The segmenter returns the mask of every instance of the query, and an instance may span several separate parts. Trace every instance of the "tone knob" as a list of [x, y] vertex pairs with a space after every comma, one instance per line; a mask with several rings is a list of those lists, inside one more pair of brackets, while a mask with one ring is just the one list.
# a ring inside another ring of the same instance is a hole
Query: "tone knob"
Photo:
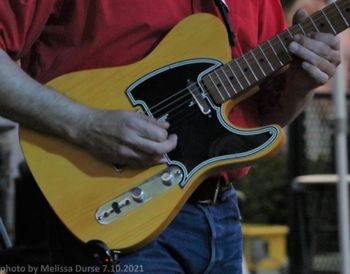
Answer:
[[170, 186], [171, 185], [175, 182], [175, 178], [173, 174], [169, 172], [164, 172], [161, 176], [161, 181], [162, 181], [164, 185]]
[[131, 195], [132, 197], [135, 201], [140, 203], [144, 201], [145, 200], [145, 196], [144, 192], [141, 188], [137, 187], [131, 190]]

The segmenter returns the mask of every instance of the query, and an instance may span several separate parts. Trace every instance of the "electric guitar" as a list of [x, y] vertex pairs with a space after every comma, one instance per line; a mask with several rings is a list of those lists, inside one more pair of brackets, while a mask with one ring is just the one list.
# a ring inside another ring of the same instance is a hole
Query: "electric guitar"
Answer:
[[85, 243], [96, 239], [103, 242], [111, 249], [130, 251], [145, 245], [165, 229], [192, 193], [208, 175], [237, 166], [249, 165], [276, 153], [284, 143], [285, 136], [280, 126], [274, 125], [249, 130], [236, 127], [229, 122], [228, 113], [234, 105], [258, 91], [258, 85], [274, 73], [292, 61], [293, 55], [287, 50], [294, 34], [306, 34], [312, 32], [325, 32], [337, 34], [350, 26], [350, 0], [340, 0], [313, 14], [303, 23], [291, 27], [232, 61], [225, 27], [218, 18], [208, 14], [199, 14], [188, 17], [175, 26], [152, 53], [137, 63], [121, 67], [88, 70], [65, 74], [51, 81], [47, 85], [81, 103], [96, 108], [133, 110], [140, 109], [150, 116], [170, 122], [169, 133], [175, 133], [179, 136], [177, 148], [167, 155], [167, 163], [141, 169], [128, 169], [116, 170], [111, 164], [101, 161], [80, 148], [57, 138], [44, 135], [24, 128], [20, 129], [21, 145], [30, 169], [42, 191], [60, 219], [75, 236]]

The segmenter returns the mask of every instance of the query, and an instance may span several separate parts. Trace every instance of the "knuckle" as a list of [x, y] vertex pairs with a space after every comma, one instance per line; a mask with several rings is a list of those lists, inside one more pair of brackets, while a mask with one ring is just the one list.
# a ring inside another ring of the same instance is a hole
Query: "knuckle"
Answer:
[[333, 62], [337, 67], [341, 62], [342, 61], [341, 58], [340, 54], [336, 54], [333, 58]]
[[119, 147], [117, 149], [117, 154], [122, 157], [125, 158], [129, 156], [129, 152], [127, 148], [123, 146]]
[[163, 148], [160, 146], [156, 146], [156, 148], [155, 146], [153, 150], [154, 154], [158, 154], [159, 155], [163, 153]]
[[334, 48], [338, 48], [340, 47], [340, 43], [341, 43], [340, 37], [332, 35], [332, 39], [333, 37], [332, 41], [333, 41], [332, 45]]
[[166, 130], [162, 130], [160, 133], [160, 141], [165, 141], [167, 139], [168, 135], [167, 131]]
[[329, 57], [330, 52], [330, 48], [326, 45], [325, 44], [321, 44], [318, 48], [318, 51], [320, 55], [327, 58], [328, 55]]

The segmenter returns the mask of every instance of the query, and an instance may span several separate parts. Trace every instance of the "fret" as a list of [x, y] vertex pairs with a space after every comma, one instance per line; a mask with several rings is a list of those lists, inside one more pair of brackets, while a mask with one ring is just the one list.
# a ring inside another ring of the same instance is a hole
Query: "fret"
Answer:
[[[295, 35], [303, 35], [303, 34], [300, 30], [300, 28], [296, 25], [292, 25], [294, 26], [289, 27], [289, 31], [293, 37], [294, 39]], [[293, 40], [289, 41], [292, 42], [292, 41]]]
[[275, 36], [277, 37], [282, 46], [284, 50], [287, 54], [290, 58], [289, 53], [289, 52], [287, 48], [284, 43], [280, 37], [280, 35]]
[[224, 90], [227, 94], [229, 99], [231, 96], [231, 95], [226, 88], [226, 86], [221, 79], [221, 78], [217, 72], [217, 70], [214, 70], [214, 73], [217, 78], [219, 81], [221, 85], [224, 89]]
[[289, 51], [288, 46], [295, 36], [299, 34], [307, 36], [309, 33], [318, 32], [323, 32], [336, 34], [349, 27], [350, 27], [350, 0], [338, 0], [310, 16], [302, 23], [294, 25], [281, 33], [252, 49], [240, 57], [235, 59], [223, 66], [204, 76], [201, 81], [216, 103], [221, 103], [249, 89], [256, 84], [292, 61], [293, 57]]
[[237, 80], [237, 82], [242, 90], [244, 90], [244, 87], [241, 82], [232, 68], [231, 67], [229, 62], [227, 65], [227, 66], [236, 80]]
[[339, 14], [338, 11], [335, 6], [334, 3], [330, 5], [329, 5], [323, 9], [323, 12], [327, 17], [329, 21], [333, 27], [336, 33], [340, 33], [343, 30], [347, 28], [347, 26], [346, 24]]
[[277, 58], [280, 63], [281, 67], [282, 66], [284, 65], [282, 61], [280, 59], [271, 42], [269, 41], [271, 40], [267, 40], [268, 45], [269, 45], [272, 50], [274, 54]]
[[282, 62], [282, 65], [284, 65], [288, 63], [292, 60], [292, 58], [285, 44], [281, 38], [280, 35], [276, 35], [274, 38], [270, 39], [271, 43], [275, 49], [279, 58]]
[[292, 40], [294, 35], [291, 33], [291, 32], [289, 28], [287, 28], [287, 32], [289, 35]]
[[256, 57], [252, 49], [249, 53], [250, 53], [255, 61], [255, 62], [259, 68], [265, 78], [266, 74], [267, 75], [266, 73], [260, 64], [260, 63]]
[[249, 87], [251, 84], [251, 83], [245, 74], [243, 70], [237, 61], [237, 59], [234, 59], [234, 62], [243, 76], [246, 81]]
[[321, 32], [320, 31], [314, 21], [312, 17], [310, 16], [307, 18], [311, 20], [310, 21], [317, 32]]
[[295, 26], [299, 26], [298, 27], [301, 31], [303, 34], [304, 35], [306, 36], [306, 34], [302, 26], [300, 25], [302, 24], [298, 24]]
[[214, 81], [211, 76], [211, 73], [209, 73], [208, 76], [212, 84], [220, 96], [223, 102], [224, 100], [225, 102], [225, 99], [222, 94], [218, 87]]
[[224, 76], [231, 87], [234, 93], [237, 94], [238, 94], [238, 93], [232, 82], [227, 75], [225, 71], [223, 66], [220, 67], [221, 70], [224, 75]]
[[319, 32], [328, 33], [332, 33], [336, 34], [334, 29], [323, 10], [319, 10], [321, 11], [318, 11], [310, 17], [309, 17], [311, 21], [309, 21], [314, 23], [313, 27], [314, 26], [315, 27], [316, 25], [318, 33]]
[[325, 13], [323, 9], [322, 8], [321, 12], [324, 17], [329, 25], [334, 35], [338, 34], [337, 33], [337, 32], [334, 28], [332, 24], [329, 19]]
[[214, 85], [210, 80], [210, 78], [208, 74], [204, 76], [200, 82], [202, 86], [207, 93], [209, 93], [216, 103], [221, 104], [219, 103], [225, 102], [222, 100], [222, 96], [218, 95], [221, 93], [219, 91], [219, 93], [211, 86], [215, 86]]
[[270, 61], [267, 57], [264, 51], [260, 45], [258, 45], [258, 48], [267, 62], [271, 69], [271, 71], [274, 71], [275, 70]]
[[343, 14], [339, 8], [339, 5], [338, 7], [337, 2], [334, 2], [333, 4], [336, 8], [341, 17], [345, 23], [348, 28], [350, 26], [348, 21], [346, 19]]
[[350, 3], [347, 1], [338, 1], [337, 3], [339, 7], [340, 10], [344, 16], [347, 22], [350, 23], [349, 21], [350, 19]]
[[244, 55], [251, 68], [256, 76], [257, 79], [252, 80], [256, 83], [257, 82], [258, 82], [265, 77], [258, 65], [256, 61], [252, 55], [252, 53], [253, 52], [249, 51], [244, 54]]
[[255, 73], [254, 72], [254, 71], [247, 60], [244, 54], [242, 57], [245, 62], [250, 70], [253, 76], [258, 83], [259, 80]]

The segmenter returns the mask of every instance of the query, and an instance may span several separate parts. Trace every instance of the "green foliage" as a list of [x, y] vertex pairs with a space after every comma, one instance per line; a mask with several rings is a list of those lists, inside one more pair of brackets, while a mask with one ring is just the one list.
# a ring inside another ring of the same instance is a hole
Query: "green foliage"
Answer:
[[240, 204], [243, 222], [256, 223], [281, 224], [287, 224], [288, 213], [289, 185], [290, 185], [287, 170], [287, 162], [286, 153], [282, 153], [274, 157], [261, 162], [252, 168], [249, 174], [235, 185], [236, 189], [242, 191], [247, 199]]

